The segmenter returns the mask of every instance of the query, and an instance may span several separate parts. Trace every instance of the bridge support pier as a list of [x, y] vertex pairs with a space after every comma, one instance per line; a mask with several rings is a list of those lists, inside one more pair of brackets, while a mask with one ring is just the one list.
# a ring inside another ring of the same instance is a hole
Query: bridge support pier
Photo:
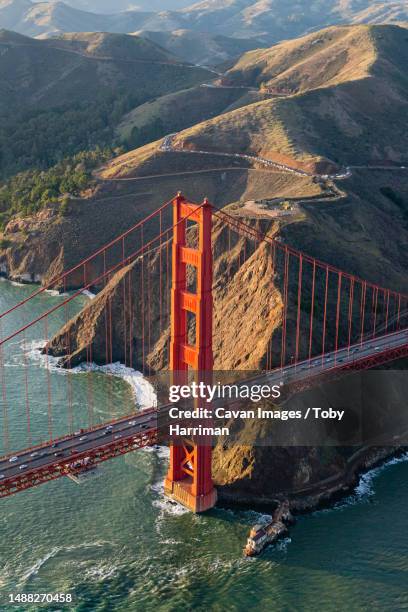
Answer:
[[[173, 224], [174, 228], [172, 262], [170, 367], [173, 384], [186, 384], [191, 369], [195, 377], [210, 383], [213, 370], [212, 335], [212, 254], [211, 237], [212, 209], [210, 204], [205, 200], [201, 206], [188, 202], [179, 194], [173, 202]], [[214, 507], [217, 496], [212, 480], [211, 468], [212, 448], [207, 439], [196, 438], [179, 440], [170, 444], [170, 464], [164, 487], [166, 494], [194, 512], [202, 512]], [[186, 240], [187, 220], [197, 224], [197, 248], [188, 247]], [[188, 313], [195, 317], [195, 344], [189, 344], [188, 332]], [[195, 288], [189, 290], [187, 270], [189, 264], [195, 271]]]

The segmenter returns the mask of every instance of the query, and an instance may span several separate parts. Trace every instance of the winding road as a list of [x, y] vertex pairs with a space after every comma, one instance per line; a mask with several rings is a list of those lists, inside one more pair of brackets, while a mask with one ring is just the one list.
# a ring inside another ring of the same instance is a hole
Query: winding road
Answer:
[[159, 148], [160, 151], [165, 152], [182, 153], [208, 155], [227, 157], [235, 159], [242, 159], [246, 161], [256, 162], [261, 164], [268, 168], [272, 168], [280, 171], [287, 172], [301, 176], [318, 177], [327, 180], [337, 180], [349, 178], [351, 175], [351, 171], [348, 167], [344, 171], [331, 175], [326, 174], [322, 175], [312, 173], [284, 164], [276, 162], [266, 158], [254, 155], [238, 153], [216, 152], [212, 151], [196, 150], [193, 151], [175, 147], [174, 141], [178, 134], [179, 133], [173, 133], [166, 136], [163, 140]]

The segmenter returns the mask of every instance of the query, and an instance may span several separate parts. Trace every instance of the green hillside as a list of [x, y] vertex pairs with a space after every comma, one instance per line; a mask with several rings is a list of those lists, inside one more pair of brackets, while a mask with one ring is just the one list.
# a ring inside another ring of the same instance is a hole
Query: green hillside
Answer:
[[125, 143], [128, 148], [136, 148], [162, 137], [167, 134], [179, 131], [225, 112], [234, 107], [244, 106], [264, 98], [261, 93], [251, 92], [238, 88], [223, 88], [200, 86], [165, 95], [139, 106], [124, 116], [118, 127], [117, 133], [122, 143]]
[[84, 34], [43, 41], [35, 40], [5, 31], [0, 31], [0, 72], [2, 76], [0, 87], [0, 172], [3, 177], [30, 167], [48, 167], [68, 155], [100, 145], [113, 145], [114, 129], [125, 113], [150, 99], [208, 80], [210, 74], [204, 69], [180, 63], [154, 43], [133, 36], [104, 34]]

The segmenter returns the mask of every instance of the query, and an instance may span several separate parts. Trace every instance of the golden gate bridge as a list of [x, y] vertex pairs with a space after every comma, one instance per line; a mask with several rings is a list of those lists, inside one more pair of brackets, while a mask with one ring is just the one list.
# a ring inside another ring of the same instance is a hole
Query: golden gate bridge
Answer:
[[[197, 205], [180, 194], [78, 264], [55, 277], [0, 315], [0, 376], [2, 408], [0, 418], [3, 449], [0, 459], [0, 497], [5, 497], [60, 477], [77, 474], [104, 461], [159, 442], [158, 418], [163, 406], [153, 407], [119, 417], [108, 385], [107, 398], [111, 418], [97, 420], [92, 376], [82, 391], [87, 410], [77, 414], [73, 388], [74, 367], [80, 363], [106, 365], [118, 361], [149, 376], [164, 369], [182, 377], [192, 370], [207, 378], [215, 369], [233, 369], [223, 347], [226, 329], [232, 324], [218, 304], [238, 278], [241, 287], [250, 288], [255, 272], [262, 266], [262, 289], [267, 293], [261, 309], [258, 299], [247, 299], [245, 309], [252, 309], [256, 320], [268, 319], [275, 312], [272, 332], [255, 338], [251, 330], [235, 330], [238, 348], [245, 346], [249, 356], [257, 343], [257, 368], [271, 381], [283, 378], [300, 384], [332, 374], [369, 368], [408, 356], [408, 296], [358, 277], [308, 255], [276, 239], [258, 222], [244, 221], [236, 210], [219, 210], [206, 200]], [[196, 437], [177, 444], [170, 441], [170, 462], [165, 484], [165, 492], [195, 512], [207, 510], [217, 502], [211, 474], [212, 446]], [[36, 389], [41, 379], [43, 402], [47, 412], [47, 428], [40, 434], [32, 428], [34, 406], [32, 373], [26, 348], [31, 337], [43, 338], [42, 354], [46, 366], [36, 379]], [[57, 291], [63, 299], [26, 320], [27, 309], [47, 291]], [[16, 344], [23, 349], [24, 363], [17, 371], [7, 370], [7, 356]], [[56, 354], [66, 375], [56, 386], [51, 379], [49, 362]], [[76, 300], [86, 290], [98, 293], [94, 300], [80, 313], [72, 313]], [[16, 411], [14, 399], [9, 397], [9, 382], [20, 390], [20, 409]], [[56, 414], [64, 419], [65, 433], [54, 434]], [[18, 419], [20, 435], [16, 438], [10, 425]], [[234, 367], [247, 370], [249, 362], [237, 360]], [[62, 326], [52, 333], [56, 314]], [[21, 324], [13, 330], [12, 320]]]

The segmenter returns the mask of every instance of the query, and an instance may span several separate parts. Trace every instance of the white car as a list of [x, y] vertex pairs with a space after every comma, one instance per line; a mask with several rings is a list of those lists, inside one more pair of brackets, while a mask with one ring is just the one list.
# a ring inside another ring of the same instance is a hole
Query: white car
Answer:
[[79, 438], [79, 441], [83, 441], [87, 439], [87, 436], [85, 436], [87, 435], [83, 436]]
[[4, 474], [0, 474], [0, 480], [4, 479], [5, 477], [5, 475]]
[[121, 434], [119, 433], [120, 434], [116, 434], [114, 437], [114, 439], [118, 439], [121, 438]]
[[128, 425], [133, 426], [137, 425], [136, 424], [136, 421], [132, 420], [128, 422]]
[[38, 454], [38, 452], [34, 452], [30, 454], [30, 458], [31, 456], [32, 458], [37, 456]]
[[23, 470], [27, 468], [29, 466], [26, 464], [22, 464], [19, 468], [19, 470]]
[[14, 456], [10, 458], [9, 461], [11, 463], [13, 463], [17, 461], [18, 459], [18, 457], [16, 456]]

